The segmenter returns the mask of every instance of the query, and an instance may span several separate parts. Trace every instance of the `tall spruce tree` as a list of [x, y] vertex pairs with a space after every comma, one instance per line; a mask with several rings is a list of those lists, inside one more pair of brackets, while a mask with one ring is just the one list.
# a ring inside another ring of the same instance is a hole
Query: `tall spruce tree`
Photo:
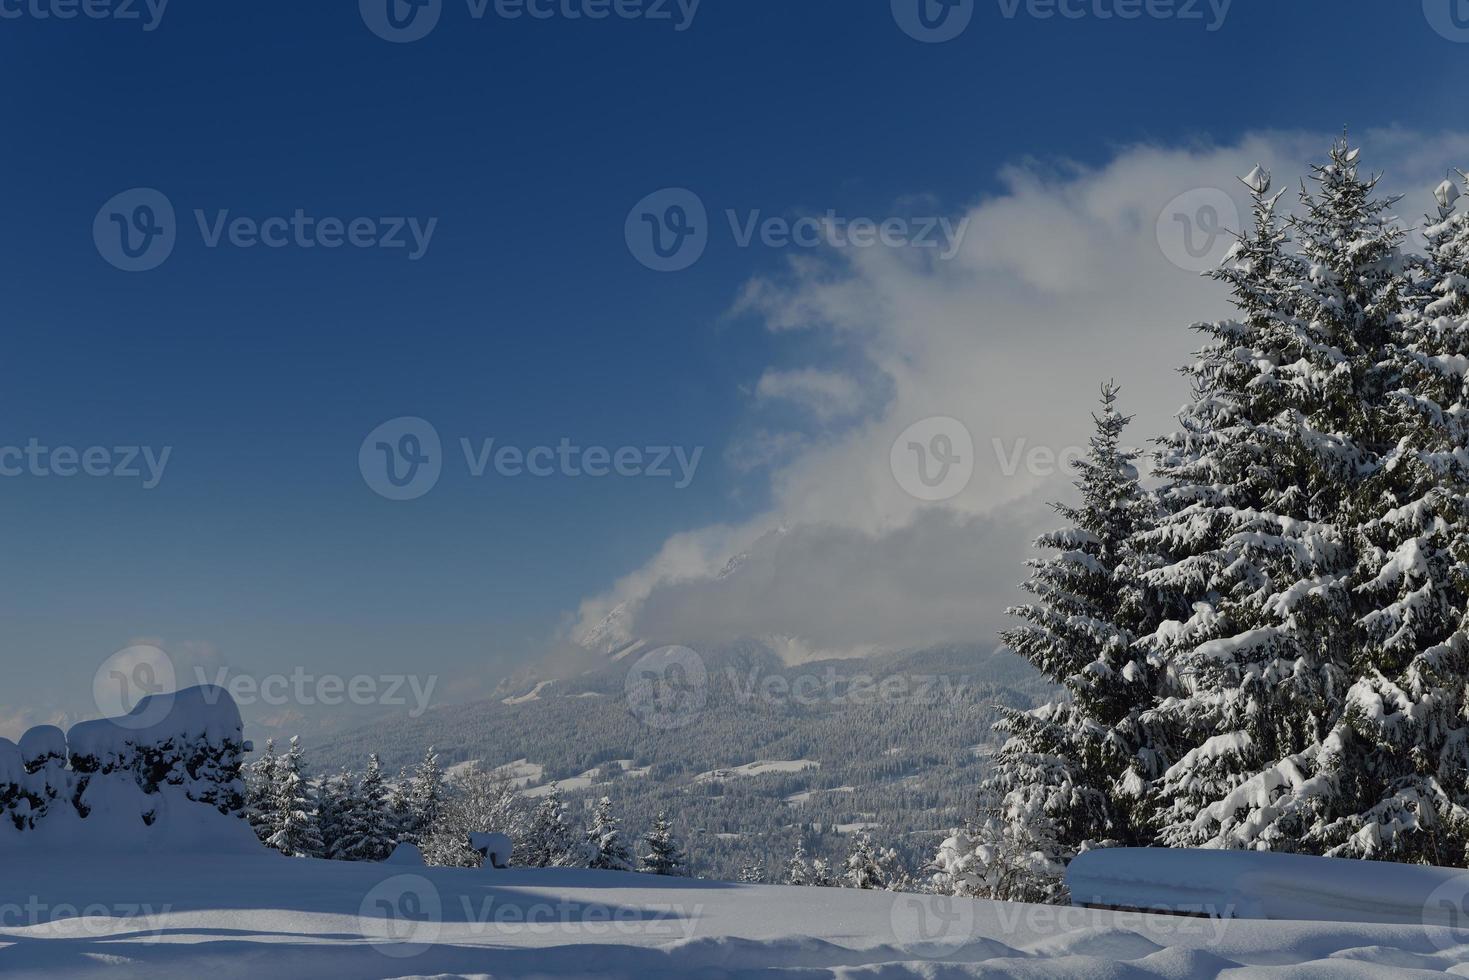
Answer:
[[847, 860], [843, 883], [845, 887], [867, 890], [881, 890], [886, 888], [888, 883], [883, 865], [882, 854], [867, 831], [861, 830], [854, 838]]
[[554, 785], [532, 815], [527, 829], [524, 859], [527, 867], [575, 867], [585, 865], [582, 849], [574, 839], [568, 820], [567, 808]]
[[1362, 518], [1383, 435], [1379, 411], [1390, 377], [1383, 360], [1398, 318], [1405, 283], [1388, 201], [1375, 197], [1376, 179], [1358, 175], [1358, 152], [1340, 141], [1326, 164], [1313, 168], [1314, 191], [1301, 191], [1302, 214], [1291, 222], [1301, 255], [1288, 257], [1269, 177], [1258, 169], [1245, 180], [1254, 196], [1255, 227], [1243, 237], [1215, 278], [1230, 284], [1240, 317], [1200, 328], [1214, 338], [1189, 369], [1197, 395], [1181, 416], [1182, 431], [1162, 441], [1159, 464], [1167, 515], [1158, 529], [1142, 536], [1163, 560], [1148, 576], [1186, 616], [1166, 621], [1149, 639], [1149, 647], [1169, 665], [1175, 692], [1148, 719], [1168, 729], [1175, 760], [1154, 790], [1160, 843], [1170, 845], [1297, 850], [1318, 848], [1313, 836], [1338, 808], [1342, 784], [1324, 752], [1342, 712], [1353, 669], [1353, 524]]
[[246, 770], [245, 812], [248, 821], [260, 840], [265, 843], [273, 836], [278, 828], [276, 823], [278, 812], [276, 807], [277, 789], [277, 760], [274, 738], [267, 738], [264, 752]]
[[644, 839], [647, 846], [647, 853], [642, 856], [639, 870], [645, 873], [668, 876], [687, 876], [688, 872], [687, 858], [674, 836], [672, 827], [665, 813], [659, 812], [653, 828]]
[[1469, 733], [1466, 729], [1466, 681], [1469, 677], [1469, 641], [1464, 631], [1469, 602], [1469, 496], [1469, 424], [1465, 424], [1469, 397], [1469, 218], [1457, 211], [1458, 188], [1447, 180], [1437, 190], [1438, 214], [1429, 218], [1420, 286], [1387, 352], [1386, 367], [1392, 387], [1380, 412], [1384, 454], [1363, 488], [1354, 538], [1357, 551], [1353, 685], [1347, 695], [1345, 713], [1322, 752], [1322, 770], [1333, 774], [1336, 818], [1313, 830], [1311, 844], [1331, 855], [1379, 858], [1463, 866], [1469, 835]]
[[633, 866], [632, 854], [622, 837], [622, 833], [613, 812], [611, 798], [603, 796], [595, 806], [591, 823], [586, 833], [587, 866], [592, 869], [600, 870], [631, 871]]
[[342, 851], [346, 833], [350, 800], [353, 793], [354, 777], [345, 768], [337, 773], [322, 779], [317, 789], [317, 828], [321, 843], [321, 857], [333, 860], [343, 860]]
[[396, 839], [379, 758], [375, 752], [369, 758], [368, 768], [354, 787], [348, 798], [343, 822], [344, 830], [338, 850], [342, 859], [352, 861], [382, 861], [389, 855], [396, 843]]
[[290, 738], [289, 749], [276, 765], [273, 832], [266, 844], [289, 857], [319, 857], [323, 846], [318, 827], [316, 804], [310, 787], [303, 776], [304, 760], [299, 737]]
[[406, 816], [402, 830], [402, 839], [419, 844], [437, 821], [443, 802], [443, 772], [439, 765], [437, 753], [430, 746], [408, 781]]
[[[1006, 643], [1070, 696], [1030, 712], [1008, 711], [996, 728], [1009, 736], [981, 793], [984, 811], [969, 830], [946, 841], [939, 859], [956, 892], [985, 892], [982, 882], [1005, 882], [1005, 893], [988, 897], [1033, 901], [1057, 900], [1065, 893], [1061, 878], [1065, 863], [1083, 848], [1105, 842], [1140, 843], [1138, 803], [1146, 797], [1145, 786], [1162, 768], [1142, 716], [1153, 705], [1160, 670], [1135, 644], [1136, 635], [1158, 615], [1156, 595], [1141, 582], [1149, 557], [1132, 546], [1136, 535], [1154, 520], [1156, 504], [1140, 485], [1135, 453], [1120, 441], [1130, 419], [1117, 411], [1118, 386], [1105, 384], [1087, 457], [1074, 463], [1080, 503], [1055, 505], [1070, 526], [1041, 536], [1035, 546], [1054, 553], [1028, 562], [1034, 573], [1024, 587], [1036, 600], [1008, 611], [1022, 622], [1001, 634]], [[1005, 870], [978, 867], [1003, 857], [1012, 865]]]
[[793, 886], [809, 886], [812, 872], [810, 862], [802, 839], [798, 839], [795, 851], [787, 863], [785, 869], [785, 884]]

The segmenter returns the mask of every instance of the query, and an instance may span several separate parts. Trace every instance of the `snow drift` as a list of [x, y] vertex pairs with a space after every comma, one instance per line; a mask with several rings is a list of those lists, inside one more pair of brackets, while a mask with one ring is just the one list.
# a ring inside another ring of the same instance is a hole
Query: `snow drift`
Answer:
[[1228, 918], [1422, 924], [1460, 929], [1469, 924], [1469, 870], [1254, 851], [1145, 848], [1096, 849], [1077, 856], [1067, 870], [1067, 882], [1075, 905], [1168, 911]]

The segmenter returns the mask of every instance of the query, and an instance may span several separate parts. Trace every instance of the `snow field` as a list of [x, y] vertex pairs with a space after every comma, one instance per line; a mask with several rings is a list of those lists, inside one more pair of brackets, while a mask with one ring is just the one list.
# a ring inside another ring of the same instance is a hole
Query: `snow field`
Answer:
[[378, 978], [420, 976], [710, 978], [1105, 977], [1109, 978], [1469, 976], [1469, 931], [1428, 925], [1212, 919], [849, 890], [740, 885], [610, 872], [555, 870], [484, 871], [290, 859], [271, 854], [187, 858], [120, 853], [105, 865], [64, 854], [18, 855], [0, 882], [0, 972], [20, 977], [231, 978]]

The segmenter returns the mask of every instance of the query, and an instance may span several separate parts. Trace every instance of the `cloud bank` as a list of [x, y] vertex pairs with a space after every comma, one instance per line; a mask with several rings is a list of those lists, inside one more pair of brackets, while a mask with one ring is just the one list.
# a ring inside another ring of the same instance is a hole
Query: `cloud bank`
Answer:
[[[1130, 435], [1140, 446], [1166, 430], [1189, 392], [1176, 372], [1196, 347], [1190, 323], [1229, 316], [1226, 290], [1198, 273], [1220, 259], [1249, 200], [1237, 177], [1263, 163], [1291, 199], [1310, 162], [1322, 159], [1334, 133], [1258, 133], [1226, 146], [1128, 146], [1099, 169], [1056, 161], [1015, 163], [998, 174], [999, 189], [956, 216], [970, 221], [963, 248], [947, 262], [921, 250], [839, 247], [791, 260], [781, 275], [749, 281], [735, 309], [771, 332], [817, 336], [834, 361], [770, 364], [754, 387], [748, 431], [729, 452], [735, 467], [767, 472], [773, 505], [746, 524], [698, 527], [670, 538], [650, 562], [581, 604], [575, 636], [592, 634], [593, 646], [638, 636], [714, 643], [735, 636], [766, 637], [794, 658], [819, 654], [856, 655], [945, 641], [990, 643], [1021, 578], [1029, 540], [1053, 521], [1041, 502], [1067, 494], [1069, 477], [1057, 458], [1086, 441], [1099, 383], [1113, 377], [1123, 385], [1123, 409], [1137, 416]], [[1404, 193], [1400, 216], [1415, 227], [1449, 166], [1469, 166], [1469, 135], [1382, 130], [1361, 135], [1365, 165], [1386, 172], [1383, 191]], [[973, 474], [962, 493], [937, 503], [916, 499], [895, 479], [891, 454], [900, 432], [935, 415], [962, 421], [973, 441]], [[774, 403], [805, 421], [772, 428], [763, 412]]]

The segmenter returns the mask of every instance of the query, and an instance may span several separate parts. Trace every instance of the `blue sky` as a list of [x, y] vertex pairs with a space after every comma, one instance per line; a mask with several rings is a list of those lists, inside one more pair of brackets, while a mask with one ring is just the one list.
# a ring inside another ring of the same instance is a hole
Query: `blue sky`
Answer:
[[[1067, 188], [1078, 173], [1103, 173], [1136, 146], [1166, 147], [1214, 166], [1268, 133], [1442, 132], [1469, 47], [1441, 36], [1417, 3], [1236, 0], [1212, 32], [1218, 6], [1200, 2], [1202, 20], [1101, 18], [1112, 0], [1087, 1], [1082, 18], [1040, 18], [996, 0], [975, 0], [972, 24], [948, 43], [922, 44], [900, 30], [887, 0], [704, 0], [684, 31], [668, 20], [471, 17], [465, 0], [446, 0], [437, 29], [416, 43], [391, 44], [369, 31], [355, 2], [169, 3], [152, 31], [136, 21], [38, 18], [48, 0], [3, 0], [0, 45], [4, 124], [0, 445], [172, 447], [157, 488], [118, 478], [0, 477], [0, 643], [10, 712], [71, 710], [107, 655], [140, 638], [254, 671], [438, 671], [465, 691], [555, 644], [598, 597], [701, 528], [760, 530], [824, 514], [819, 494], [792, 505], [790, 470], [747, 463], [772, 443], [830, 449], [882, 415], [897, 381], [862, 329], [792, 329], [754, 283], [816, 284], [802, 250], [739, 246], [721, 215], [960, 216], [992, 199], [1019, 200], [1012, 168]], [[510, 444], [704, 448], [695, 479], [683, 490], [664, 478], [470, 477], [457, 450], [460, 437]], [[314, 217], [438, 219], [427, 250], [206, 247], [193, 213], [262, 219], [300, 210]], [[429, 419], [445, 441], [444, 475], [428, 495], [401, 503], [373, 494], [358, 467], [358, 446], [377, 424], [402, 415]], [[710, 247], [692, 269], [660, 274], [638, 264], [623, 237], [630, 207], [669, 186], [692, 189], [712, 214]], [[177, 246], [150, 272], [120, 272], [100, 256], [91, 229], [104, 201], [139, 186], [161, 190], [177, 211]], [[842, 376], [832, 411], [787, 393], [797, 371]], [[700, 555], [746, 547], [737, 533], [697, 538]], [[978, 577], [1015, 579], [1011, 541]], [[1045, 363], [1032, 363], [1037, 401], [1051, 401]], [[1416, 163], [1421, 145], [1401, 136], [1390, 153]], [[865, 647], [851, 636], [807, 648]], [[916, 519], [879, 519], [882, 534]]]

